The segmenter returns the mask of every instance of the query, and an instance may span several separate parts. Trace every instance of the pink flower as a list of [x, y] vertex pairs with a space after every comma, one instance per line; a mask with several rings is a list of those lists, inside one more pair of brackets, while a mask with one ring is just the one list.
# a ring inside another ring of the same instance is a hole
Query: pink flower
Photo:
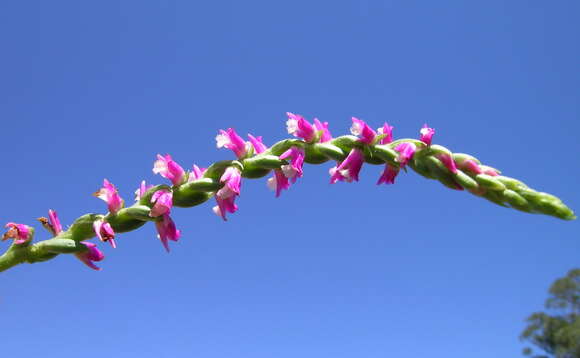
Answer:
[[250, 142], [254, 149], [254, 152], [257, 154], [263, 153], [267, 148], [263, 143], [262, 140], [262, 136], [254, 137], [253, 135], [249, 134], [248, 135]]
[[433, 135], [435, 134], [435, 130], [433, 128], [429, 128], [426, 123], [420, 130], [420, 140], [429, 146], [431, 145]]
[[403, 168], [412, 158], [416, 150], [416, 148], [415, 144], [406, 142], [405, 142], [398, 144], [394, 149], [399, 152], [399, 156], [397, 160], [400, 164], [401, 168]]
[[330, 183], [333, 184], [339, 181], [345, 181], [347, 182], [358, 181], [358, 176], [363, 164], [364, 159], [363, 154], [361, 150], [357, 148], [353, 148], [347, 157], [336, 167], [331, 168], [329, 172], [331, 175], [331, 179]]
[[87, 251], [76, 253], [75, 254], [76, 257], [89, 267], [95, 270], [102, 270], [98, 267], [92, 262], [97, 262], [104, 259], [104, 254], [99, 250], [97, 248], [95, 244], [90, 242], [81, 241], [80, 244], [84, 245], [87, 249]]
[[114, 239], [115, 233], [113, 229], [109, 223], [102, 220], [97, 220], [93, 222], [93, 227], [96, 234], [100, 241], [105, 242], [109, 241], [113, 248], [116, 248], [116, 243]]
[[113, 214], [117, 212], [123, 207], [124, 203], [123, 199], [119, 195], [117, 190], [113, 184], [106, 179], [104, 179], [103, 183], [103, 187], [98, 191], [94, 193], [95, 196], [107, 202], [109, 212]]
[[352, 134], [361, 137], [359, 141], [366, 144], [372, 144], [377, 134], [372, 128], [371, 128], [363, 121], [352, 116], [352, 121], [353, 123], [350, 130]]
[[178, 185], [182, 184], [185, 176], [185, 172], [182, 167], [173, 160], [169, 154], [162, 156], [159, 153], [157, 156], [158, 160], [154, 162], [153, 173], [159, 174], [163, 177], [172, 181], [173, 185]]
[[177, 230], [175, 224], [168, 214], [165, 214], [160, 221], [156, 221], [155, 225], [158, 233], [158, 237], [161, 241], [167, 252], [171, 251], [167, 240], [178, 241], [181, 233], [180, 230]]
[[390, 126], [385, 122], [384, 126], [380, 128], [379, 127], [377, 133], [382, 134], [386, 135], [385, 136], [382, 140], [381, 138], [380, 144], [387, 144], [392, 142], [393, 140], [392, 132], [394, 128], [395, 127]]
[[399, 173], [399, 169], [391, 166], [392, 165], [387, 164], [386, 163], [385, 168], [380, 177], [377, 183], [377, 185], [379, 185], [383, 183], [388, 184], [393, 184], [395, 183], [395, 179]]
[[9, 239], [14, 239], [15, 241], [14, 243], [18, 245], [20, 244], [24, 244], [28, 242], [32, 239], [32, 231], [30, 227], [26, 225], [9, 222], [5, 226], [9, 230], [2, 236], [2, 241]]
[[[287, 112], [288, 119], [286, 123], [288, 133], [293, 135], [297, 137], [303, 138], [306, 142], [313, 142], [316, 138], [316, 131], [313, 125], [306, 121], [302, 116]], [[323, 126], [322, 130], [325, 128]]]
[[458, 173], [457, 172], [457, 167], [455, 162], [451, 156], [452, 155], [446, 154], [440, 154], [436, 156], [445, 166], [448, 170], [454, 174]]
[[275, 191], [276, 195], [276, 197], [279, 197], [282, 190], [286, 190], [290, 188], [290, 183], [288, 179], [284, 173], [280, 170], [275, 170], [274, 172], [274, 176], [268, 179], [267, 184], [267, 185], [270, 189]]
[[208, 168], [200, 168], [196, 165], [194, 163], [192, 170], [189, 175], [188, 182], [189, 182], [200, 179], [204, 176], [203, 175], [207, 169]]
[[233, 151], [236, 155], [240, 159], [246, 156], [248, 148], [246, 142], [236, 133], [234, 129], [228, 127], [227, 131], [222, 130], [218, 131], [221, 133], [216, 136], [217, 148], [225, 147]]
[[487, 167], [485, 167], [483, 171], [484, 174], [491, 176], [499, 176], [499, 174], [495, 169]]
[[149, 215], [152, 217], [157, 217], [165, 214], [169, 214], [172, 207], [172, 192], [164, 189], [156, 191], [152, 196], [150, 202], [154, 204], [151, 210]]
[[215, 197], [218, 205], [213, 208], [214, 213], [226, 220], [226, 212], [234, 213], [238, 208], [234, 202], [236, 197], [240, 195], [241, 181], [241, 172], [235, 167], [228, 167], [224, 172], [220, 179], [220, 183], [224, 184], [222, 188], [217, 191]]
[[292, 147], [280, 156], [281, 159], [290, 159], [290, 164], [281, 166], [280, 170], [274, 170], [274, 176], [268, 179], [267, 184], [270, 189], [276, 191], [276, 197], [279, 197], [282, 190], [290, 189], [290, 182], [295, 183], [297, 179], [303, 175], [303, 166], [305, 154], [304, 150], [302, 148]]
[[482, 174], [483, 172], [479, 166], [474, 160], [468, 159], [462, 162], [460, 166], [462, 170], [466, 170], [471, 172], [475, 174]]
[[48, 222], [51, 233], [56, 236], [57, 235], [61, 232], [62, 232], [62, 227], [58, 217], [56, 211], [55, 211], [51, 209], [48, 212], [49, 218], [49, 222]]
[[298, 177], [302, 177], [303, 173], [303, 165], [305, 156], [305, 152], [302, 148], [292, 147], [280, 155], [280, 159], [290, 159], [290, 164], [281, 166], [281, 170], [287, 178], [292, 180], [292, 183], [295, 183]]
[[329, 130], [328, 129], [328, 122], [324, 122], [324, 123], [320, 122], [317, 118], [314, 118], [314, 125], [317, 131], [321, 133], [320, 138], [320, 142], [326, 142], [331, 140], [332, 136]]
[[149, 189], [153, 187], [153, 185], [147, 185], [145, 180], [144, 179], [141, 183], [139, 188], [135, 191], [136, 199], [136, 200], [140, 200], [143, 196]]

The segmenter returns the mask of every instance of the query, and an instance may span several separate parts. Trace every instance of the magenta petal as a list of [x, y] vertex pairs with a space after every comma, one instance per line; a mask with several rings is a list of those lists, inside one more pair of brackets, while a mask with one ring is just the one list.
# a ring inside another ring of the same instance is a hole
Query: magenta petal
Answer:
[[386, 184], [393, 184], [395, 183], [395, 179], [399, 173], [399, 169], [393, 167], [386, 163], [385, 168], [380, 177], [377, 183], [377, 185], [379, 185], [383, 183]]
[[302, 138], [308, 142], [312, 142], [316, 137], [316, 131], [314, 127], [300, 115], [297, 115], [290, 112], [287, 112], [288, 119], [286, 123], [288, 132], [296, 137]]
[[420, 140], [429, 146], [430, 146], [432, 142], [432, 138], [435, 133], [434, 129], [427, 126], [427, 124], [424, 124], [424, 125], [420, 131]]
[[385, 122], [383, 126], [383, 127], [378, 129], [379, 134], [384, 134], [385, 136], [382, 140], [381, 138], [380, 144], [387, 144], [392, 142], [393, 140], [393, 136], [392, 134], [394, 127], [390, 126]]
[[15, 240], [14, 243], [17, 244], [23, 244], [31, 240], [32, 238], [30, 229], [27, 225], [14, 223], [10, 222], [5, 225], [6, 228], [9, 228], [8, 232], [3, 236], [2, 241], [10, 238]]
[[371, 128], [363, 121], [355, 117], [352, 117], [352, 121], [353, 123], [351, 127], [351, 133], [360, 137], [359, 141], [366, 144], [371, 144], [375, 138], [377, 133]]
[[181, 166], [174, 161], [172, 159], [170, 155], [162, 156], [158, 154], [157, 156], [158, 160], [154, 164], [153, 172], [160, 175], [165, 178], [171, 180], [173, 185], [179, 185], [182, 183], [185, 176], [185, 172]]
[[167, 190], [162, 189], [157, 191], [152, 195], [151, 199], [151, 203], [154, 203], [153, 207], [152, 207], [149, 215], [152, 217], [157, 217], [166, 214], [170, 213], [172, 206], [172, 192]]
[[252, 136], [254, 135], [248, 134], [248, 136], [252, 145], [254, 149], [255, 153], [259, 154], [264, 152], [267, 148], [263, 143], [262, 141], [262, 137], [260, 136], [256, 137]]
[[167, 240], [178, 241], [180, 234], [180, 230], [177, 230], [175, 224], [169, 215], [164, 215], [161, 221], [155, 222], [158, 233], [158, 237], [162, 243], [167, 252], [171, 251]]
[[274, 176], [268, 179], [268, 180], [267, 184], [269, 188], [275, 191], [275, 197], [279, 197], [282, 191], [282, 190], [286, 190], [290, 188], [290, 183], [287, 176], [280, 170], [274, 170]]
[[235, 131], [233, 128], [228, 128], [228, 131], [220, 130], [218, 135], [216, 136], [217, 148], [225, 147], [231, 150], [235, 153], [238, 158], [243, 158], [247, 153], [246, 143], [244, 141]]
[[76, 257], [89, 267], [95, 270], [102, 270], [98, 267], [92, 262], [96, 261], [96, 262], [100, 261], [104, 259], [104, 254], [97, 248], [95, 244], [88, 242], [83, 241], [79, 243], [87, 247], [87, 251], [79, 253], [75, 253]]
[[479, 166], [474, 160], [468, 159], [461, 163], [461, 169], [469, 171], [475, 174], [482, 174], [483, 172]]
[[48, 211], [49, 219], [49, 224], [52, 229], [54, 235], [57, 235], [62, 232], [62, 227], [58, 217], [56, 211], [55, 211], [51, 209]]
[[343, 181], [350, 182], [359, 180], [359, 173], [362, 167], [364, 161], [364, 157], [362, 151], [357, 148], [353, 148], [350, 152], [348, 156], [337, 167], [330, 169], [331, 177], [331, 185], [339, 181]]
[[399, 156], [397, 160], [400, 164], [401, 168], [403, 168], [413, 157], [416, 150], [416, 148], [415, 144], [406, 142], [405, 142], [398, 144], [394, 149], [399, 152]]
[[320, 137], [320, 142], [326, 142], [332, 140], [332, 136], [329, 130], [328, 129], [328, 122], [321, 123], [317, 118], [314, 118], [314, 125], [317, 131], [322, 132], [321, 136]]
[[436, 157], [445, 165], [445, 167], [454, 174], [458, 173], [457, 172], [457, 167], [455, 162], [452, 157], [448, 154], [441, 154]]

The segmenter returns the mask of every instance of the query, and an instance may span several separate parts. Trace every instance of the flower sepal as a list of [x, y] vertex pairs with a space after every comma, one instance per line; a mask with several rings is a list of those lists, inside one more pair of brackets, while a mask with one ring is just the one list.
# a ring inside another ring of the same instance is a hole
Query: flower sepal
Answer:
[[383, 162], [387, 162], [394, 166], [399, 166], [397, 160], [399, 153], [393, 149], [388, 145], [378, 144], [371, 148], [374, 156], [380, 158]]
[[479, 175], [475, 175], [474, 179], [478, 182], [481, 187], [494, 191], [501, 191], [499, 192], [506, 190], [506, 186], [503, 183], [492, 176], [484, 174], [477, 174]]
[[307, 144], [303, 141], [298, 139], [286, 139], [276, 143], [264, 152], [264, 154], [270, 154], [278, 156], [282, 154], [290, 148], [290, 147], [295, 146], [299, 147], [303, 147]]
[[345, 135], [333, 139], [329, 142], [332, 144], [338, 147], [346, 153], [350, 153], [351, 150], [355, 147], [360, 147], [359, 138], [353, 135]]

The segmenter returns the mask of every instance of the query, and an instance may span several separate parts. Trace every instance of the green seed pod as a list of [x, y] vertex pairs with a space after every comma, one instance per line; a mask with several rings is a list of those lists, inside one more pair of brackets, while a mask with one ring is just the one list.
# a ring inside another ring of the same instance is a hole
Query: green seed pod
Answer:
[[431, 174], [430, 170], [421, 162], [414, 159], [407, 164], [414, 170], [414, 171], [426, 178], [431, 179], [437, 179], [436, 175]]
[[243, 161], [244, 171], [248, 170], [261, 169], [269, 169], [267, 170], [275, 169], [279, 169], [281, 165], [287, 164], [285, 160], [280, 159], [279, 156], [268, 154], [259, 154], [255, 156], [244, 160]]
[[328, 161], [328, 158], [317, 144], [307, 144], [305, 147], [305, 156], [304, 160], [306, 163], [315, 164], [320, 164], [325, 162]]
[[86, 240], [95, 236], [95, 233], [93, 227], [93, 222], [103, 217], [102, 215], [92, 214], [86, 214], [76, 219], [68, 230], [71, 234], [73, 240], [78, 241]]
[[506, 187], [502, 182], [496, 179], [495, 178], [495, 177], [484, 174], [479, 174], [475, 176], [475, 180], [476, 180], [478, 184], [484, 188], [494, 191], [503, 191], [507, 188]]
[[[347, 155], [343, 150], [336, 146], [328, 142], [323, 143], [317, 143], [310, 146], [313, 150], [317, 150], [324, 156], [326, 160], [331, 159], [337, 161], [341, 161], [345, 159]], [[307, 152], [309, 146], [307, 146]]]
[[458, 169], [456, 173], [454, 174], [453, 174], [455, 181], [461, 185], [464, 188], [468, 190], [472, 190], [476, 191], [480, 188], [478, 182], [473, 179], [462, 171]]
[[[104, 217], [104, 220], [109, 223], [115, 232], [115, 233], [119, 233], [131, 231], [136, 229], [144, 225], [146, 221], [139, 219], [134, 218], [133, 215], [129, 214], [128, 208], [123, 208], [114, 215], [110, 213]], [[136, 211], [140, 209], [135, 209]]]
[[519, 194], [512, 190], [506, 189], [502, 194], [506, 202], [512, 207], [518, 210], [529, 212], [534, 212], [531, 206], [525, 198], [519, 195]]
[[346, 136], [341, 136], [334, 139], [330, 141], [330, 143], [338, 147], [343, 151], [348, 154], [352, 149], [354, 147], [359, 145], [359, 140], [356, 136], [348, 135], [344, 135]]
[[373, 147], [372, 146], [373, 155], [380, 158], [381, 159], [383, 163], [387, 162], [392, 165], [397, 166], [398, 166], [397, 157], [398, 159], [399, 153], [393, 149], [388, 145], [380, 145], [380, 144]]
[[502, 176], [496, 176], [494, 178], [504, 184], [508, 189], [516, 191], [527, 188], [525, 184], [520, 181], [510, 177]]

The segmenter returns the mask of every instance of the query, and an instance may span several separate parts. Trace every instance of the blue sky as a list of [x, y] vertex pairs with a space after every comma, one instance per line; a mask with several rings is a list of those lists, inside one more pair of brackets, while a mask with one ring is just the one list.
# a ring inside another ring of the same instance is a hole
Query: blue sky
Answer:
[[[578, 2], [356, 1], [332, 2], [196, 1], [5, 2], [0, 7], [3, 54], [0, 59], [0, 115], [4, 146], [3, 205], [0, 220], [32, 224], [50, 208], [57, 210], [65, 226], [85, 212], [104, 212], [104, 204], [91, 195], [106, 177], [115, 184], [128, 202], [141, 179], [162, 183], [150, 172], [157, 153], [169, 153], [185, 167], [233, 158], [231, 152], [214, 148], [217, 130], [232, 127], [242, 134], [262, 135], [267, 145], [286, 137], [286, 110], [328, 121], [333, 135], [347, 134], [353, 115], [378, 128], [385, 120], [395, 127], [395, 137], [416, 137], [424, 122], [437, 129], [434, 141], [458, 152], [468, 153], [539, 190], [555, 194], [578, 211], [578, 174], [580, 95]], [[50, 262], [16, 267], [0, 275], [0, 305], [3, 355], [17, 358], [39, 354], [63, 357], [137, 356], [142, 357], [461, 357], [519, 356], [522, 346], [518, 339], [526, 316], [541, 308], [550, 282], [579, 264], [578, 224], [501, 208], [463, 192], [454, 192], [411, 172], [398, 178], [396, 186], [375, 186], [381, 168], [364, 166], [360, 183], [329, 185], [328, 164], [307, 167], [301, 181], [276, 200], [263, 179], [244, 181], [238, 211], [225, 223], [211, 212], [212, 202], [189, 209], [175, 209], [173, 216], [183, 236], [167, 255], [155, 236], [153, 224], [119, 237], [117, 250], [100, 245], [106, 255], [101, 273], [90, 270], [66, 255]], [[38, 239], [49, 238], [38, 226]]]

